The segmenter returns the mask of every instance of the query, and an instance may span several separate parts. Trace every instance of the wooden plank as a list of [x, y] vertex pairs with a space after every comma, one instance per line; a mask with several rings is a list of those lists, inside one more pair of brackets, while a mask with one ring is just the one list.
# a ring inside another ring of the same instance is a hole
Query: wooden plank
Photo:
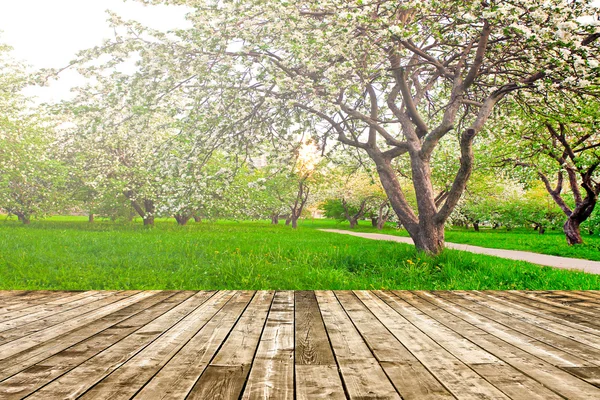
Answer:
[[560, 322], [592, 334], [600, 335], [600, 322], [593, 321], [587, 316], [572, 312], [572, 310], [554, 305], [550, 305], [511, 293], [502, 291], [485, 291], [484, 293], [489, 296], [500, 299], [514, 307], [522, 309], [547, 318], [553, 321]]
[[[560, 395], [570, 399], [597, 399], [600, 394], [599, 389], [559, 369], [553, 365], [538, 358], [490, 334], [486, 334], [485, 327], [489, 325], [485, 322], [485, 318], [444, 299], [449, 294], [445, 292], [417, 292], [416, 294], [436, 306], [440, 314], [438, 320], [450, 328], [458, 332], [464, 331], [469, 332], [469, 339], [515, 368], [523, 372]], [[473, 331], [474, 326], [481, 327], [481, 332]]]
[[332, 351], [314, 292], [310, 291], [295, 292], [295, 353], [296, 399], [303, 399], [326, 398], [331, 399], [342, 399], [346, 398], [336, 362]]
[[542, 298], [550, 301], [577, 309], [582, 311], [593, 312], [597, 312], [597, 306], [592, 302], [588, 300], [575, 298], [575, 297], [566, 293], [567, 292], [561, 293], [557, 291], [536, 291], [531, 293], [537, 298]]
[[[468, 323], [461, 325], [461, 333], [469, 336], [482, 334], [482, 331], [488, 334], [493, 335], [513, 346], [544, 360], [553, 365], [574, 367], [595, 366], [584, 358], [578, 357], [562, 350], [549, 345], [508, 326], [502, 324], [481, 314], [475, 313], [470, 302], [462, 298], [454, 298], [451, 293], [443, 292], [430, 292], [416, 291], [415, 294], [425, 301], [432, 303], [437, 306], [444, 304], [445, 311], [449, 312], [451, 307], [452, 313]], [[412, 303], [422, 304], [415, 298]], [[450, 318], [448, 315], [444, 314], [446, 317]], [[468, 333], [470, 329], [472, 333]]]
[[[464, 358], [464, 351], [460, 350], [455, 353], [450, 342], [444, 341], [444, 347], [465, 363], [478, 374], [511, 398], [522, 399], [536, 399], [541, 400], [550, 399], [559, 400], [563, 398], [549, 390], [526, 374], [521, 372], [504, 360], [493, 363], [473, 363]], [[467, 337], [471, 342], [478, 343], [472, 340], [472, 336], [489, 336], [482, 332], [474, 331], [472, 326], [462, 320], [457, 324], [460, 329], [452, 329], [445, 321], [449, 318], [456, 320], [453, 316], [429, 302], [422, 300], [413, 293], [394, 291], [394, 294], [400, 297], [408, 304], [421, 312], [420, 321], [411, 321], [440, 344], [444, 339], [441, 335], [447, 336], [447, 340], [457, 335]], [[487, 352], [487, 348], [477, 346]]]
[[346, 313], [333, 292], [329, 291], [317, 291], [316, 295], [321, 312], [342, 377], [348, 396], [352, 399], [374, 398], [383, 399], [401, 399], [393, 385]]
[[591, 298], [595, 299], [596, 301], [600, 301], [600, 291], [596, 290], [584, 290], [582, 291], [576, 291], [576, 293], [577, 293], [588, 296]]
[[[2, 332], [25, 325], [35, 323], [47, 317], [53, 317], [61, 314], [62, 313], [94, 302], [111, 296], [117, 292], [89, 292], [89, 295], [72, 301], [54, 305], [49, 303], [27, 309], [32, 311], [27, 313], [15, 313], [12, 318], [7, 318], [0, 323], [0, 332]], [[33, 308], [37, 308], [37, 310], [31, 310]]]
[[578, 305], [591, 308], [591, 309], [600, 310], [600, 300], [595, 297], [595, 296], [584, 293], [586, 292], [570, 291], [564, 291], [558, 290], [553, 293], [558, 296], [562, 296], [572, 302]]
[[52, 296], [47, 300], [52, 300], [40, 304], [4, 313], [0, 315], [0, 325], [6, 321], [13, 319], [22, 317], [33, 314], [40, 316], [45, 315], [40, 313], [45, 311], [46, 313], [58, 311], [65, 308], [64, 305], [79, 301], [88, 297], [96, 295], [103, 292], [93, 291], [87, 291], [85, 292], [72, 292], [65, 296]]
[[335, 361], [331, 347], [328, 339], [314, 292], [310, 291], [295, 292], [295, 337], [296, 342], [295, 365], [335, 365]]
[[[191, 390], [208, 365], [210, 361], [249, 303], [255, 293], [251, 291], [240, 291], [184, 346], [178, 352], [136, 395], [135, 398], [144, 399], [184, 399]], [[132, 372], [135, 373], [137, 368], [134, 364]], [[133, 385], [129, 385], [126, 390], [130, 391]]]
[[220, 298], [225, 294], [210, 292], [199, 292], [159, 317], [110, 347], [106, 349], [34, 393], [27, 399], [75, 399], [82, 395], [95, 384], [105, 378], [167, 331], [172, 327], [190, 316], [199, 317], [205, 309], [204, 305], [213, 303], [215, 297]]
[[[85, 314], [54, 325], [46, 329], [36, 328], [33, 332], [14, 340], [0, 346], [0, 361], [9, 357], [32, 348], [40, 344], [74, 330], [82, 326], [146, 298], [153, 296], [157, 292], [149, 291], [147, 292], [141, 292], [131, 295], [131, 293], [123, 293], [121, 299], [118, 299]], [[99, 301], [102, 302], [112, 300], [120, 295], [116, 295], [110, 298]]]
[[[69, 348], [122, 322], [134, 315], [153, 305], [163, 297], [163, 292], [161, 292], [155, 295], [142, 300], [82, 326], [66, 334], [41, 343], [22, 352], [7, 358], [2, 361], [0, 368], [0, 381], [9, 377], [37, 363], [55, 355]], [[194, 292], [182, 292], [186, 298], [192, 295]], [[166, 302], [177, 301], [177, 298], [166, 300]], [[168, 296], [174, 292], [164, 292]]]
[[597, 386], [600, 387], [600, 367], [564, 367], [562, 369], [580, 378], [585, 381]]
[[192, 292], [162, 292], [156, 295], [130, 306], [128, 311], [130, 316], [123, 315], [123, 321], [77, 344], [27, 368], [0, 383], [0, 398], [7, 399], [19, 399], [31, 393], [74, 368], [163, 314], [191, 296]]
[[555, 301], [539, 296], [533, 292], [529, 291], [509, 291], [509, 293], [518, 296], [540, 303], [556, 307], [562, 308], [576, 314], [580, 314], [584, 316], [593, 316], [597, 315], [597, 313], [588, 309], [581, 309], [575, 308], [568, 304]]
[[362, 302], [357, 296], [368, 300], [369, 292], [356, 292], [356, 296], [353, 292], [342, 291], [335, 292], [342, 306], [364, 339], [369, 348], [380, 364], [396, 389], [405, 400], [416, 399], [449, 399], [454, 398], [432, 374], [406, 348], [369, 309], [366, 303]]
[[44, 291], [25, 291], [27, 292], [22, 292], [0, 302], [0, 315], [11, 312], [46, 303], [46, 302], [56, 300], [62, 297], [69, 297], [74, 293], [65, 291], [58, 292]]
[[294, 295], [292, 291], [282, 291], [275, 294], [257, 350], [242, 397], [244, 400], [269, 398], [280, 399], [294, 399]]
[[[554, 337], [561, 341], [560, 337], [569, 338], [570, 348], [578, 348], [585, 349], [586, 355], [592, 353], [600, 356], [600, 337], [581, 330], [566, 325], [562, 323], [557, 323], [550, 320], [505, 304], [501, 302], [476, 291], [470, 292], [462, 292], [456, 292], [461, 296], [467, 298], [492, 310], [503, 314], [511, 318], [511, 323], [517, 320], [520, 326], [536, 327], [542, 330], [555, 334]], [[586, 347], [578, 346], [576, 342], [586, 345]], [[596, 359], [600, 366], [600, 357]]]
[[248, 307], [227, 338], [218, 352], [188, 395], [188, 399], [239, 399], [249, 372], [267, 317], [274, 295], [273, 291], [261, 291], [256, 294]]
[[537, 340], [559, 349], [576, 357], [587, 361], [597, 366], [600, 361], [600, 352], [594, 348], [542, 328], [488, 307], [475, 301], [468, 296], [461, 292], [442, 292], [436, 294], [471, 311], [486, 317], [500, 324], [507, 328], [512, 328], [529, 337], [533, 340]]
[[346, 399], [346, 397], [338, 369], [337, 365], [311, 364], [301, 364], [295, 366], [296, 378], [296, 398], [304, 400], [315, 399], [329, 399], [338, 400]]
[[410, 317], [406, 310], [406, 304], [398, 298], [387, 292], [370, 292], [356, 291], [357, 295], [371, 311], [406, 348], [456, 397], [462, 399], [508, 399], [505, 395], [432, 339], [412, 324], [406, 317]]
[[107, 296], [94, 302], [60, 314], [48, 316], [21, 326], [0, 332], [0, 348], [13, 341], [33, 334], [63, 323], [66, 321], [71, 321], [75, 318], [81, 316], [105, 306], [122, 300], [137, 294], [145, 295], [139, 291], [133, 291], [129, 292], [125, 292], [111, 293]]

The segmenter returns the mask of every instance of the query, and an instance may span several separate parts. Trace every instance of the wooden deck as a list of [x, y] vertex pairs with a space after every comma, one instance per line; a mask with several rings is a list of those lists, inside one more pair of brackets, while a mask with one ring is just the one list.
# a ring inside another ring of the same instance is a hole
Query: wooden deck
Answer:
[[265, 292], [239, 291], [199, 292], [136, 291], [116, 292], [30, 292], [0, 291], [0, 399], [63, 399], [67, 398], [156, 399], [345, 399], [565, 399], [600, 399], [600, 291], [570, 292], [443, 292], [367, 291]]

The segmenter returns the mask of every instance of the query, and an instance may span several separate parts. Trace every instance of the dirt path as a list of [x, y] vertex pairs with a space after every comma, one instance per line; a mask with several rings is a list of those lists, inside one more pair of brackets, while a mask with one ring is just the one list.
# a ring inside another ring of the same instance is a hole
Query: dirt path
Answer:
[[[446, 242], [446, 248], [499, 257], [508, 259], [524, 261], [540, 265], [566, 269], [573, 269], [595, 274], [600, 274], [600, 262], [581, 259], [561, 257], [523, 251], [498, 249], [486, 248], [477, 246], [462, 244], [450, 243]], [[331, 229], [319, 229], [322, 231], [344, 234], [370, 239], [391, 241], [410, 244], [414, 242], [408, 237], [401, 237], [392, 235], [372, 233], [353, 232], [345, 230]]]

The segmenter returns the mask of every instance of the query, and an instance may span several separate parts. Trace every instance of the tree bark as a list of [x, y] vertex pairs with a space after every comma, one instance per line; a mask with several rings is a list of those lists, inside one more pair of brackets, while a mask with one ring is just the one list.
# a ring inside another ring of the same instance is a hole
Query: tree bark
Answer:
[[565, 223], [563, 227], [564, 232], [566, 236], [567, 242], [570, 245], [578, 244], [582, 244], [583, 242], [580, 231], [580, 226], [581, 222], [574, 218], [569, 217]]
[[350, 226], [351, 229], [355, 228], [358, 224], [358, 219], [354, 218], [350, 218], [349, 220]]
[[298, 217], [294, 216], [296, 217], [292, 217], [291, 221], [292, 227], [293, 229], [297, 229], [298, 224], [297, 222], [299, 218], [299, 215]]
[[196, 223], [200, 223], [202, 220], [202, 218], [198, 216], [193, 216], [193, 218]]
[[276, 225], [280, 224], [279, 223], [279, 215], [277, 214], [273, 214], [271, 217], [271, 224]]
[[420, 224], [420, 228], [418, 234], [412, 238], [417, 248], [433, 255], [439, 254], [444, 248], [445, 235], [444, 230], [444, 224], [441, 225], [425, 220]]
[[88, 222], [90, 223], [94, 223], [94, 215], [93, 213], [89, 213], [88, 216]]
[[154, 225], [154, 216], [155, 208], [154, 204], [152, 200], [144, 200], [145, 216], [143, 217], [144, 221], [144, 225], [150, 225], [148, 226]]
[[480, 232], [479, 221], [475, 221], [474, 223], [473, 221], [473, 227], [476, 232]]
[[29, 225], [31, 223], [31, 219], [29, 214], [19, 212], [14, 214], [19, 218], [17, 219], [25, 225]]
[[372, 227], [378, 227], [379, 225], [379, 218], [377, 217], [372, 217], [371, 219]]
[[192, 217], [188, 215], [178, 214], [174, 216], [179, 226], [185, 226], [187, 223], [191, 218]]

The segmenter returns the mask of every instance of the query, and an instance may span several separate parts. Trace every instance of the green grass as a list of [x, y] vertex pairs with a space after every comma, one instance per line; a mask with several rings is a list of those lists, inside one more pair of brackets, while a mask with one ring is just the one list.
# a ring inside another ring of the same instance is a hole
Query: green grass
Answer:
[[[445, 238], [447, 242], [473, 245], [491, 248], [527, 251], [544, 254], [600, 261], [600, 236], [591, 236], [583, 233], [584, 245], [569, 246], [566, 242], [564, 234], [561, 230], [548, 230], [544, 235], [540, 235], [531, 229], [517, 229], [509, 231], [502, 229], [495, 229], [484, 228], [477, 232], [462, 228], [452, 228], [446, 230]], [[407, 231], [389, 226], [380, 231], [370, 226], [369, 221], [362, 221], [354, 231], [390, 234], [400, 236], [408, 236]], [[344, 229], [349, 229], [349, 224], [329, 220], [315, 220], [312, 226], [321, 228]]]
[[10, 220], [0, 220], [0, 289], [40, 289], [73, 290], [114, 289], [399, 289], [600, 289], [600, 276], [536, 266], [526, 263], [449, 250], [434, 259], [416, 251], [413, 246], [383, 241], [376, 241], [317, 231], [322, 223], [303, 221], [297, 232], [283, 225], [275, 226], [262, 222], [205, 222], [180, 228], [172, 222], [159, 221], [155, 228], [147, 229], [139, 224], [118, 224], [100, 221], [89, 225], [84, 218], [56, 217], [43, 221], [33, 221], [29, 227]]

